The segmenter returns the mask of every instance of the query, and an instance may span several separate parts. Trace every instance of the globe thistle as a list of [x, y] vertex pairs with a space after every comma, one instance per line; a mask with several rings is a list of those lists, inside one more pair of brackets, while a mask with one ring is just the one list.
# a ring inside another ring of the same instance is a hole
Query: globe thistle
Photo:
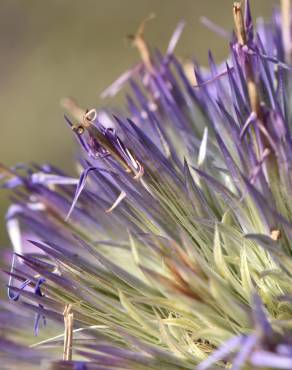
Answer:
[[281, 9], [276, 8], [269, 23], [260, 20], [253, 24], [248, 0], [243, 4], [235, 2], [233, 6], [235, 32], [231, 35], [205, 18], [204, 23], [222, 36], [230, 38], [230, 56], [226, 62], [217, 66], [210, 51], [208, 70], [192, 63], [192, 81], [189, 76], [189, 67], [176, 58], [174, 50], [185, 24], [180, 22], [171, 38], [165, 55], [150, 49], [144, 37], [145, 20], [131, 39], [141, 56], [141, 62], [127, 71], [101, 95], [112, 97], [125, 88], [126, 107], [112, 111], [81, 108], [71, 99], [64, 99], [65, 119], [80, 145], [78, 165], [81, 177], [75, 178], [50, 165], [29, 164], [8, 168], [1, 166], [1, 185], [10, 190], [12, 203], [6, 216], [7, 228], [15, 252], [4, 255], [8, 267], [5, 271], [9, 300], [1, 300], [0, 335], [1, 369], [102, 370], [156, 369], [163, 370], [194, 369], [292, 369], [292, 248], [291, 137], [292, 93], [291, 62], [292, 54], [290, 1], [283, 0]]

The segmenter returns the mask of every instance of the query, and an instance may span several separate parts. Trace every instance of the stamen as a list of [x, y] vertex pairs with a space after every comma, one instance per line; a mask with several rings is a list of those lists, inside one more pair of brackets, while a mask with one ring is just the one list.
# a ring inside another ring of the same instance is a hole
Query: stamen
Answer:
[[64, 334], [64, 345], [63, 360], [67, 361], [71, 361], [72, 359], [72, 352], [73, 332], [73, 318], [74, 318], [72, 310], [72, 306], [73, 305], [69, 304], [65, 307], [64, 313], [63, 311], [65, 329]]
[[246, 31], [245, 29], [242, 11], [240, 2], [235, 2], [233, 6], [233, 15], [236, 28], [236, 31], [238, 42], [241, 46], [245, 45], [247, 41]]
[[291, 0], [281, 0], [282, 25], [282, 36], [285, 53], [285, 59], [288, 64], [292, 63], [291, 62], [292, 56], [292, 49], [291, 28]]
[[150, 53], [149, 48], [144, 38], [144, 32], [146, 23], [151, 20], [155, 18], [155, 14], [150, 14], [149, 16], [142, 21], [135, 35], [133, 36], [129, 36], [133, 39], [132, 43], [138, 50], [140, 54], [142, 60], [145, 66], [149, 72], [153, 72], [153, 67]]

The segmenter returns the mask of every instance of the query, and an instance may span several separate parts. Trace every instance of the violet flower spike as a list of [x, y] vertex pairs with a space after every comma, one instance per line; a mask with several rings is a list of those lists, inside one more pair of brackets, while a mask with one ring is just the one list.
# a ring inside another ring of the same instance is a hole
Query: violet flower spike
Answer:
[[[164, 54], [148, 45], [146, 23], [152, 16], [143, 21], [131, 40], [141, 58], [102, 93], [102, 97], [112, 97], [126, 89], [126, 106], [121, 109], [82, 109], [73, 99], [63, 99], [62, 104], [66, 111], [65, 121], [75, 136], [79, 147], [76, 176], [70, 176], [54, 166], [34, 164], [8, 167], [0, 165], [0, 186], [11, 194], [11, 202], [6, 219], [8, 233], [14, 250], [8, 285], [8, 301], [0, 301], [0, 356], [5, 370], [23, 369], [82, 370], [125, 370], [258, 369], [291, 369], [292, 359], [292, 244], [292, 148], [291, 1], [283, 0], [269, 21], [253, 22], [250, 1], [234, 2], [233, 12], [235, 33], [223, 29], [204, 17], [202, 23], [230, 42], [230, 58], [218, 65], [210, 50], [207, 69], [189, 61], [185, 64], [174, 53], [185, 26], [183, 20], [176, 26]], [[37, 342], [30, 327], [31, 310], [36, 314], [33, 332], [37, 335], [41, 324], [46, 327]]]

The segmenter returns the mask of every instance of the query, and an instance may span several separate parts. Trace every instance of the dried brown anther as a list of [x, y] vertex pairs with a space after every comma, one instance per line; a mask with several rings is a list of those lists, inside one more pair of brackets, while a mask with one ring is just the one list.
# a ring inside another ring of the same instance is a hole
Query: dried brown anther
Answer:
[[281, 237], [281, 231], [277, 229], [272, 229], [270, 233], [271, 240], [272, 238], [274, 241], [278, 241]]
[[72, 310], [72, 306], [73, 305], [69, 304], [65, 307], [64, 313], [63, 311], [65, 329], [64, 334], [64, 345], [63, 360], [67, 361], [71, 361], [72, 359], [72, 353], [73, 333], [73, 324], [74, 316]]
[[149, 16], [142, 21], [135, 35], [130, 37], [132, 40], [132, 45], [136, 47], [138, 50], [140, 54], [142, 60], [145, 66], [149, 72], [153, 72], [153, 67], [150, 53], [149, 48], [144, 38], [144, 32], [146, 23], [156, 17], [155, 16], [154, 14], [150, 14]]

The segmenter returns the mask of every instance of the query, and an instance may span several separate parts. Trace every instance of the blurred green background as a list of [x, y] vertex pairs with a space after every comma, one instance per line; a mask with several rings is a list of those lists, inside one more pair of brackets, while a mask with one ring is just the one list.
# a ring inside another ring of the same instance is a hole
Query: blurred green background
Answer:
[[[59, 104], [61, 98], [65, 96], [75, 97], [83, 107], [97, 107], [109, 104], [99, 98], [100, 92], [125, 70], [139, 59], [137, 53], [125, 40], [127, 35], [135, 32], [141, 20], [154, 11], [157, 17], [147, 25], [146, 37], [150, 44], [157, 46], [164, 51], [170, 36], [179, 19], [186, 19], [187, 26], [177, 48], [177, 54], [183, 57], [195, 56], [199, 62], [206, 65], [208, 49], [212, 49], [217, 61], [223, 60], [228, 54], [228, 43], [204, 27], [200, 22], [200, 16], [204, 15], [228, 30], [232, 30], [232, 0], [0, 0], [0, 126], [0, 162], [10, 166], [20, 162], [48, 162], [57, 165], [70, 172], [73, 168], [74, 150], [74, 140], [63, 119], [63, 112]], [[277, 0], [251, 0], [254, 16], [268, 17]], [[0, 245], [7, 245], [4, 216], [8, 203], [7, 191], [0, 191]], [[120, 105], [123, 99], [122, 95], [116, 98], [116, 103]]]

